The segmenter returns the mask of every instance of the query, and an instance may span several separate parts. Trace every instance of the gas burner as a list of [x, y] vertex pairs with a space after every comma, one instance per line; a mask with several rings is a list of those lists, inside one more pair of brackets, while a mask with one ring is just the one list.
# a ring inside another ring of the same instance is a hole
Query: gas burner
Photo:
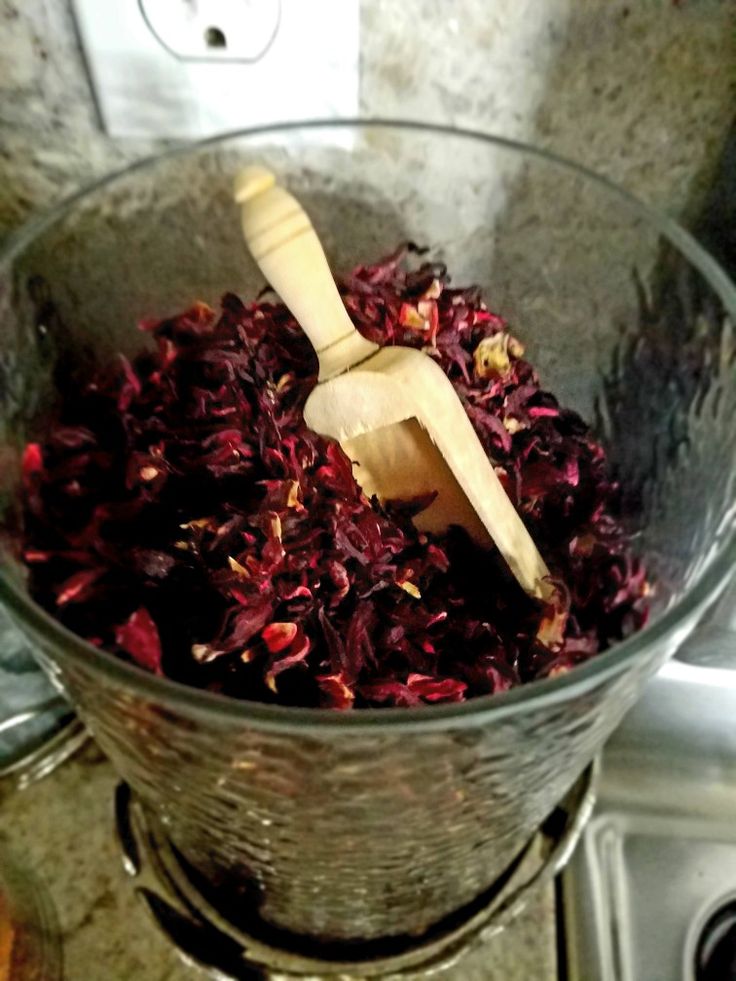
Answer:
[[423, 937], [329, 945], [276, 930], [260, 920], [255, 909], [246, 924], [228, 915], [228, 903], [189, 866], [167, 838], [162, 826], [125, 783], [118, 786], [116, 797], [116, 824], [125, 868], [157, 925], [185, 959], [220, 979], [339, 977], [343, 979], [416, 977], [418, 972], [433, 973], [456, 963], [473, 948], [492, 939], [521, 912], [531, 891], [552, 880], [567, 862], [594, 805], [595, 765], [588, 768], [565, 798], [494, 885], [468, 907], [452, 915]]

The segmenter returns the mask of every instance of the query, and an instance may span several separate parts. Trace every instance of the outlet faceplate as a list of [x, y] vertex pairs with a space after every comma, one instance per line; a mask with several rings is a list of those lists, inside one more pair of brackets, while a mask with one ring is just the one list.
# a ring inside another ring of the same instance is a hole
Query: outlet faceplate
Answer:
[[280, 121], [355, 116], [358, 112], [359, 78], [359, 0], [118, 0], [114, 6], [94, 0], [74, 0], [74, 10], [105, 130], [117, 137], [196, 138], [230, 130]]
[[281, 14], [281, 0], [138, 0], [141, 12], [150, 30], [165, 49], [175, 57], [186, 60], [218, 61], [222, 60], [253, 62], [266, 55], [278, 32]]

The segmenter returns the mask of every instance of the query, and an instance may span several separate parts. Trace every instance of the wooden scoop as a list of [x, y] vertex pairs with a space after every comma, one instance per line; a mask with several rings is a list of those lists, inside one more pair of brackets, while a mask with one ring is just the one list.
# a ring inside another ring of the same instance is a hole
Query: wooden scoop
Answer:
[[260, 167], [246, 167], [235, 180], [235, 199], [241, 204], [243, 234], [256, 263], [308, 336], [319, 358], [319, 383], [306, 402], [304, 415], [307, 425], [316, 432], [337, 439], [353, 462], [355, 475], [364, 492], [384, 500], [407, 500], [437, 491], [436, 500], [413, 519], [419, 529], [440, 533], [452, 524], [462, 525], [475, 540], [487, 546], [492, 539], [523, 588], [532, 596], [549, 599], [552, 592], [545, 563], [500, 482], [449, 379], [429, 356], [410, 348], [396, 346], [382, 348], [362, 337], [351, 322], [337, 289], [316, 232], [302, 207], [287, 191], [277, 185], [273, 174]]

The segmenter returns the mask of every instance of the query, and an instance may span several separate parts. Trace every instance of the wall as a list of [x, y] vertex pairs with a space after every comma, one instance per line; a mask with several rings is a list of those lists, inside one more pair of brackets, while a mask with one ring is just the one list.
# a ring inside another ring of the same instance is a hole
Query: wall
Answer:
[[[736, 90], [736, 9], [732, 3], [708, 0], [510, 0], [363, 0], [361, 8], [361, 108], [365, 115], [401, 116], [447, 122], [534, 140], [597, 168], [646, 198], [685, 218], [693, 213], [706, 190], [733, 113]], [[151, 143], [111, 140], [101, 131], [67, 0], [0, 0], [0, 234], [7, 233], [34, 211], [46, 207], [89, 180], [155, 148]]]

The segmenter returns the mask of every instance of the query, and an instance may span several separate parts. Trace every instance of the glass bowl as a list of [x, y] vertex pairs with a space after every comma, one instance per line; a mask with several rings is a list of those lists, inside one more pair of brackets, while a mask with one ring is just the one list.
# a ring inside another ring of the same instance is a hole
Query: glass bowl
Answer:
[[[658, 666], [684, 642], [700, 614], [723, 586], [736, 554], [733, 532], [736, 382], [729, 319], [736, 311], [735, 290], [719, 267], [681, 228], [599, 177], [536, 149], [480, 134], [406, 122], [320, 123], [281, 126], [230, 135], [142, 162], [98, 183], [25, 228], [0, 257], [0, 512], [4, 529], [0, 597], [124, 779], [163, 823], [177, 849], [201, 874], [256, 903], [263, 921], [294, 933], [338, 940], [422, 933], [487, 890], [582, 772]], [[456, 284], [480, 283], [491, 306], [510, 320], [547, 386], [594, 424], [623, 486], [626, 519], [655, 584], [654, 613], [649, 627], [566, 675], [459, 705], [344, 713], [263, 706], [183, 687], [108, 656], [67, 632], [30, 599], [11, 543], [18, 520], [19, 453], [25, 440], [41, 434], [56, 397], [60, 365], [106, 359], [145, 342], [133, 327], [138, 319], [173, 313], [200, 299], [215, 304], [226, 289], [252, 297], [263, 283], [243, 244], [231, 193], [232, 175], [243, 163], [265, 163], [305, 203], [337, 271], [384, 254], [404, 239], [420, 242], [448, 264]]]
[[58, 920], [51, 898], [40, 880], [31, 872], [18, 866], [4, 846], [0, 854], [0, 978], [4, 981], [62, 981], [62, 953]]

